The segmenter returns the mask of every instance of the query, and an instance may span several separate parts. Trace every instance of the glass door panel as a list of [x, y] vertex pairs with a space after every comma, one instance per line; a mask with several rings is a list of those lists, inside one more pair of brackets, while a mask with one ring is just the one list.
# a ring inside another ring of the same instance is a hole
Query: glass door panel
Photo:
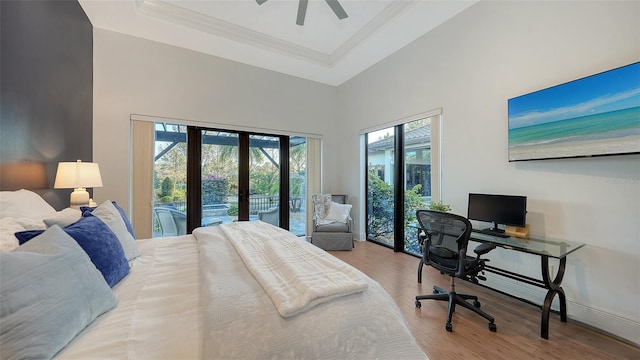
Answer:
[[416, 218], [416, 210], [425, 208], [431, 197], [431, 118], [426, 118], [404, 124], [404, 150], [403, 148], [404, 157], [404, 251], [414, 254], [421, 255], [418, 242], [418, 236], [419, 228]]
[[209, 130], [204, 130], [202, 134], [201, 161], [202, 222], [202, 226], [213, 226], [238, 220], [238, 168], [239, 141], [237, 133]]
[[289, 198], [290, 205], [289, 218], [289, 230], [297, 236], [305, 236], [306, 232], [306, 199], [307, 195], [306, 184], [307, 162], [307, 149], [305, 137], [300, 137], [292, 136], [290, 139], [289, 164], [289, 185], [290, 189]]
[[186, 192], [187, 172], [186, 168], [187, 158], [187, 127], [183, 125], [156, 122], [155, 127], [155, 149], [153, 183], [154, 194], [153, 215], [153, 236], [158, 237], [182, 235], [186, 233]]
[[280, 165], [280, 142], [278, 137], [252, 134], [249, 137], [249, 220], [261, 220], [279, 226]]
[[[213, 226], [236, 221], [255, 220], [259, 219], [277, 226], [288, 226], [290, 213], [297, 219], [294, 223], [295, 234], [305, 235], [306, 161], [306, 137], [295, 137], [295, 141], [285, 137], [252, 133], [200, 128], [176, 124], [156, 123], [155, 133], [154, 202], [153, 236], [172, 236], [185, 234], [187, 230], [203, 226]], [[283, 212], [284, 219], [280, 218], [281, 186], [286, 187], [282, 201], [289, 211]], [[281, 167], [281, 157], [288, 157], [287, 162]], [[288, 172], [293, 163], [294, 173]], [[291, 182], [295, 187], [289, 191]]]
[[367, 239], [393, 247], [394, 245], [394, 223], [395, 219], [394, 210], [395, 206], [394, 201], [394, 163], [395, 129], [392, 127], [373, 132], [367, 134], [367, 172], [368, 176], [367, 181]]

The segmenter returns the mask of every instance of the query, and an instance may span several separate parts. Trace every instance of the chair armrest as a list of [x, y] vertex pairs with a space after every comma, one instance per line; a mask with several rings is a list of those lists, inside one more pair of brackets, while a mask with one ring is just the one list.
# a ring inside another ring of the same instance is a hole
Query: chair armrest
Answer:
[[474, 249], [474, 251], [478, 256], [483, 255], [487, 253], [496, 248], [497, 245], [496, 244], [486, 243], [482, 243]]

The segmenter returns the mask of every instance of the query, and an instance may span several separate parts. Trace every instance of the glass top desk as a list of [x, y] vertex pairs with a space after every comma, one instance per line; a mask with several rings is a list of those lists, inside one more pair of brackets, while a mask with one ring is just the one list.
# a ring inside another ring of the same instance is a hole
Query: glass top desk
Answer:
[[[514, 237], [502, 238], [472, 231], [470, 239], [474, 241], [494, 244], [502, 248], [541, 256], [541, 275], [542, 279], [533, 278], [488, 265], [485, 266], [485, 270], [493, 273], [527, 283], [536, 286], [547, 289], [547, 293], [541, 307], [542, 311], [541, 326], [541, 337], [548, 340], [549, 315], [552, 302], [557, 293], [559, 300], [561, 322], [567, 322], [566, 300], [565, 293], [561, 286], [564, 275], [566, 264], [566, 256], [585, 246], [586, 244], [572, 241], [553, 240], [537, 237], [520, 238]], [[552, 279], [549, 270], [549, 258], [554, 258], [559, 259], [558, 271], [554, 279]]]

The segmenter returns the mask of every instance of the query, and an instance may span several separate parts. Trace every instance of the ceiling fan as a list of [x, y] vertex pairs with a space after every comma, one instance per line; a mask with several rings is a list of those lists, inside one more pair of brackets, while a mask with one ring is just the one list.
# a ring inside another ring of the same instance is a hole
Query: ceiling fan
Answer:
[[[325, 0], [329, 6], [333, 11], [339, 19], [343, 19], [349, 17], [343, 8], [339, 3], [338, 0]], [[308, 0], [299, 0], [297, 17], [296, 24], [301, 26], [304, 25], [305, 16], [308, 3]], [[268, 0], [255, 0], [260, 6]]]

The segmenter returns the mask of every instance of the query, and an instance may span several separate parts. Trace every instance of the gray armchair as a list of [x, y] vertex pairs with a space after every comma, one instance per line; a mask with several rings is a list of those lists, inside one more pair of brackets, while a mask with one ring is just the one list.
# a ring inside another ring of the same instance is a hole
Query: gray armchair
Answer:
[[269, 209], [265, 211], [259, 211], [257, 215], [258, 215], [258, 219], [264, 222], [271, 224], [275, 226], [279, 226], [279, 208], [280, 207], [276, 206], [274, 207]]
[[182, 235], [186, 234], [186, 214], [174, 209], [166, 207], [155, 207], [154, 210], [160, 225], [160, 234], [157, 236], [173, 236]]
[[[321, 215], [315, 210], [320, 207], [315, 205], [320, 201], [322, 201], [320, 196], [313, 195], [314, 204], [313, 229], [311, 239], [311, 243], [325, 250], [352, 250], [354, 247], [353, 232], [352, 234], [353, 222], [349, 214], [347, 214], [346, 222], [338, 222], [324, 223]], [[348, 204], [348, 195], [331, 195], [331, 201], [341, 204]]]

